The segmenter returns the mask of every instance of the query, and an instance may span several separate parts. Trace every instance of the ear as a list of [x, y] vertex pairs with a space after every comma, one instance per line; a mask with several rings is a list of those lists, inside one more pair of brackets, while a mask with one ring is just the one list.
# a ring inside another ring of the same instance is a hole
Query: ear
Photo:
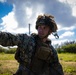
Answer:
[[52, 30], [49, 30], [49, 35], [53, 34], [52, 33]]
[[50, 30], [50, 35], [52, 32], [52, 30]]

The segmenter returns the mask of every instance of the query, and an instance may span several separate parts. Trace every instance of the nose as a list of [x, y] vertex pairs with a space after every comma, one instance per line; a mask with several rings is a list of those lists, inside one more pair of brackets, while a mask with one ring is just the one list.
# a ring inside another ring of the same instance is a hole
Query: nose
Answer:
[[42, 33], [43, 32], [43, 28], [40, 28], [39, 31], [40, 32]]

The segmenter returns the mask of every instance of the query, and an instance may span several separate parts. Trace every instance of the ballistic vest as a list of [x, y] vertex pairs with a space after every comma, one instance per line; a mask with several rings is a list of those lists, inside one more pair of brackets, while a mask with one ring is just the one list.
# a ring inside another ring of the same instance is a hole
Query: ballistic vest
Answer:
[[34, 72], [39, 73], [43, 73], [45, 70], [47, 66], [48, 68], [50, 61], [51, 63], [52, 51], [50, 47], [49, 44], [45, 43], [38, 39], [36, 39], [36, 46], [35, 51], [34, 51], [32, 56], [31, 61], [30, 69]]
[[[46, 73], [46, 75], [63, 75], [63, 72], [61, 64], [59, 62], [56, 50], [54, 49], [52, 45], [49, 44], [52, 44], [48, 42], [50, 41], [46, 41], [49, 43], [44, 43], [39, 39], [35, 39], [38, 38], [36, 34], [35, 36], [33, 35], [32, 34], [31, 38], [27, 38], [27, 41], [25, 41], [23, 40], [19, 45], [15, 55], [15, 58], [25, 70], [24, 71], [25, 73], [26, 68], [30, 70], [30, 72], [34, 73], [34, 75], [38, 75], [36, 74], [40, 75], [38, 74], [43, 75], [44, 73], [45, 71]], [[51, 74], [48, 74], [49, 73]]]

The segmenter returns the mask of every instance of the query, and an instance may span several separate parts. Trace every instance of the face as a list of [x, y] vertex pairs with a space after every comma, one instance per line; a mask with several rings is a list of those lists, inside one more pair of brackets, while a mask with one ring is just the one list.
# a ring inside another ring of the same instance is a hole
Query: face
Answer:
[[38, 27], [38, 34], [40, 38], [43, 38], [47, 36], [50, 31], [51, 34], [50, 27], [45, 25], [41, 25], [39, 26]]

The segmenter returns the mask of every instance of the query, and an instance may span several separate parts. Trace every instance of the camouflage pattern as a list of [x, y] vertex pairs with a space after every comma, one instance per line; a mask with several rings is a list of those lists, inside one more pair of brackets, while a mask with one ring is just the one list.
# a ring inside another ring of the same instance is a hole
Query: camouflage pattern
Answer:
[[48, 44], [50, 47], [52, 51], [52, 54], [53, 52], [51, 59], [52, 57], [50, 64], [49, 62], [49, 66], [43, 67], [46, 69], [41, 73], [36, 73], [30, 70], [30, 65], [28, 64], [30, 64], [32, 60], [31, 60], [34, 53], [33, 53], [35, 49], [36, 45], [36, 43], [35, 36], [31, 35], [31, 36], [26, 35], [28, 34], [18, 34], [14, 35], [10, 33], [4, 32], [0, 32], [0, 44], [4, 46], [13, 46], [17, 45], [18, 47], [15, 55], [15, 59], [19, 62], [19, 67], [16, 73], [16, 74], [13, 75], [64, 75], [63, 72], [61, 64], [60, 65], [59, 61], [56, 50], [55, 50], [51, 44], [51, 42], [48, 42]]

